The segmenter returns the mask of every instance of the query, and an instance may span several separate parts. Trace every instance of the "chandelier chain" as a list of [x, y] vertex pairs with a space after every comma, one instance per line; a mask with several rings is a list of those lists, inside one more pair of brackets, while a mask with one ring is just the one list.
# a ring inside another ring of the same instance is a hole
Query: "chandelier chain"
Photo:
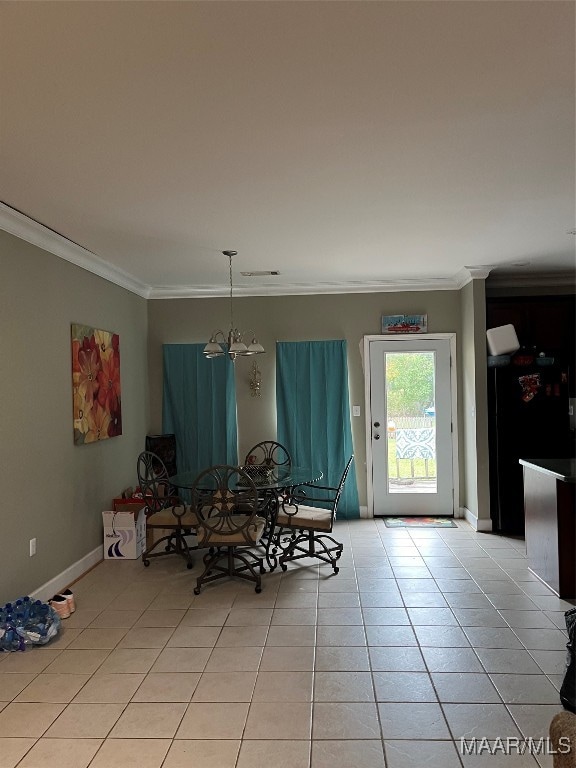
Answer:
[[233, 285], [232, 262], [232, 254], [229, 254], [229, 271], [230, 293], [230, 329], [232, 333], [234, 329], [233, 312]]

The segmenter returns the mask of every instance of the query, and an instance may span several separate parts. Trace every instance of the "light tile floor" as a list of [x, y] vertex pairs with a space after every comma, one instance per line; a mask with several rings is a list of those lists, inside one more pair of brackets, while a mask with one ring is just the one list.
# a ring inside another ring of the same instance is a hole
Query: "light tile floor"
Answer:
[[231, 581], [207, 586], [198, 597], [192, 591], [201, 562], [190, 572], [176, 556], [154, 560], [147, 569], [138, 561], [101, 563], [74, 585], [78, 609], [64, 624], [60, 636], [50, 646], [0, 656], [0, 768], [184, 768], [419, 768], [552, 766], [550, 755], [462, 754], [460, 738], [484, 738], [496, 747], [498, 739], [546, 737], [550, 720], [560, 708], [558, 692], [563, 677], [566, 640], [564, 613], [572, 604], [557, 598], [527, 570], [523, 540], [476, 533], [462, 520], [455, 529], [387, 529], [382, 520], [339, 521], [335, 536], [345, 544], [339, 575], [310, 561], [265, 576], [260, 596], [249, 585]]

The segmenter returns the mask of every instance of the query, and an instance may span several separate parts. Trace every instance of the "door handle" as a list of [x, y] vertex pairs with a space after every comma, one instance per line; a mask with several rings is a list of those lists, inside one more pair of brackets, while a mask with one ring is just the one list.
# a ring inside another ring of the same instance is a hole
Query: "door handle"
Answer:
[[372, 425], [376, 428], [379, 428], [380, 426], [380, 422], [374, 422], [374, 425]]

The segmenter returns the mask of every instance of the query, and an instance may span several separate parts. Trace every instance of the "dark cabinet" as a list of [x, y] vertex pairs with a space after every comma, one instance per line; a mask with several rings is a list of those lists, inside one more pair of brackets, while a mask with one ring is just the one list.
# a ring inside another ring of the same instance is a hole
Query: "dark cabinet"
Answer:
[[[519, 535], [524, 533], [523, 476], [520, 459], [553, 459], [568, 458], [572, 450], [568, 411], [568, 370], [556, 367], [522, 367], [512, 365], [488, 369], [489, 447], [490, 505], [494, 531]], [[529, 378], [538, 377], [533, 390], [526, 391], [526, 386], [522, 382]]]
[[[508, 324], [514, 325], [520, 344], [536, 354], [542, 351], [556, 360], [553, 367], [531, 366], [527, 368], [513, 364], [503, 368], [489, 368], [487, 372], [488, 382], [488, 400], [490, 507], [494, 531], [522, 534], [524, 529], [523, 476], [519, 458], [560, 458], [574, 455], [574, 437], [569, 428], [569, 397], [576, 397], [575, 352], [576, 304], [574, 295], [526, 297], [488, 297], [486, 304], [486, 329]], [[537, 394], [531, 399], [523, 400], [521, 378], [534, 373], [538, 382]]]
[[529, 568], [561, 598], [572, 599], [576, 598], [576, 568], [574, 556], [576, 549], [576, 517], [574, 513], [576, 499], [573, 462], [563, 462], [566, 468], [559, 470], [573, 473], [561, 479], [541, 470], [541, 466], [550, 467], [557, 473], [553, 463], [538, 464], [524, 467], [524, 506], [526, 517], [526, 546]]
[[537, 353], [543, 351], [548, 355], [554, 357], [558, 365], [567, 366], [570, 372], [570, 397], [576, 397], [576, 379], [574, 375], [576, 351], [576, 297], [572, 295], [556, 295], [550, 296], [515, 297], [493, 297], [486, 300], [486, 329], [508, 324], [514, 325], [520, 344]]

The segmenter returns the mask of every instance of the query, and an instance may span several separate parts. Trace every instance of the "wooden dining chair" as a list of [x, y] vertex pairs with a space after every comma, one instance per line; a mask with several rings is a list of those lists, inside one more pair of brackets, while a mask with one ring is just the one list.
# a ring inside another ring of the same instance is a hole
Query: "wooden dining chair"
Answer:
[[[286, 571], [288, 562], [311, 557], [331, 565], [335, 574], [339, 572], [337, 562], [343, 552], [343, 545], [335, 540], [331, 535], [341, 494], [354, 458], [352, 453], [347, 463], [337, 487], [313, 485], [302, 486], [296, 490], [287, 503], [279, 506], [274, 521], [279, 530], [275, 535], [275, 539], [281, 551], [278, 561], [282, 570]], [[313, 507], [306, 503], [311, 501], [328, 503], [330, 508]], [[309, 495], [315, 491], [323, 491], [329, 494], [328, 498], [320, 498]]]
[[[193, 510], [186, 506], [185, 502], [176, 495], [174, 488], [170, 485], [166, 468], [159, 456], [149, 451], [144, 451], [137, 458], [137, 475], [145, 509], [147, 529], [162, 529], [169, 532], [155, 541], [142, 555], [142, 563], [148, 568], [151, 558], [172, 554], [178, 554], [186, 560], [188, 570], [194, 566], [190, 550], [197, 548], [189, 545], [187, 539], [197, 528], [198, 520]], [[154, 551], [162, 545], [164, 551]]]
[[266, 520], [259, 515], [260, 507], [257, 489], [251, 477], [240, 468], [227, 465], [217, 465], [203, 471], [196, 479], [192, 488], [192, 506], [198, 518], [197, 533], [198, 545], [210, 549], [204, 557], [205, 570], [198, 578], [194, 594], [199, 595], [203, 584], [226, 578], [237, 578], [255, 582], [255, 592], [261, 593], [261, 574], [265, 572], [262, 558], [258, 556], [251, 550], [258, 545], [264, 531]]

